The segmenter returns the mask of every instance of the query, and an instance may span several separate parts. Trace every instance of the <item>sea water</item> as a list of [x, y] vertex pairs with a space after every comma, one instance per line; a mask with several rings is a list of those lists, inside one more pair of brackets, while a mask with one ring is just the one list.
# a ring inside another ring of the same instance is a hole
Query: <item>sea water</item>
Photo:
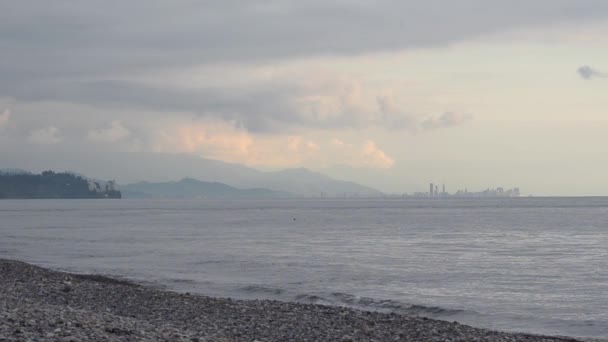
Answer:
[[505, 198], [501, 199], [306, 200], [216, 201], [194, 200], [0, 200], [0, 258], [17, 259], [60, 270], [116, 276], [177, 291], [188, 291], [207, 295], [247, 299], [260, 298], [348, 306], [362, 309], [415, 314], [499, 330], [600, 338], [608, 338], [608, 198]]

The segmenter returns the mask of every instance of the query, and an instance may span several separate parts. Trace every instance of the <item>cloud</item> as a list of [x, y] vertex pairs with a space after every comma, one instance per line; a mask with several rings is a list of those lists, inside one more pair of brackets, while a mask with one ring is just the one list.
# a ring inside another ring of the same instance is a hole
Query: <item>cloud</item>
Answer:
[[56, 144], [64, 140], [60, 131], [57, 127], [53, 126], [48, 127], [34, 130], [29, 133], [27, 137], [27, 141], [34, 144]]
[[291, 152], [301, 153], [302, 152], [315, 152], [320, 149], [319, 145], [315, 142], [310, 140], [306, 140], [303, 136], [291, 136], [287, 138], [287, 149]]
[[421, 123], [421, 127], [426, 130], [431, 130], [456, 126], [464, 124], [472, 120], [472, 116], [467, 114], [463, 114], [451, 112], [446, 112], [437, 117], [430, 117], [425, 120]]
[[339, 148], [343, 148], [347, 147], [349, 148], [353, 147], [353, 145], [345, 142], [337, 138], [333, 138], [330, 142], [333, 146]]
[[127, 3], [117, 0], [77, 2], [62, 0], [47, 2], [24, 0], [5, 2], [0, 17], [0, 32], [11, 32], [2, 39], [3, 58], [0, 62], [0, 75], [13, 81], [21, 79], [33, 80], [78, 75], [98, 75], [116, 71], [181, 66], [188, 64], [274, 60], [324, 55], [346, 55], [443, 45], [452, 42], [510, 29], [607, 18], [608, 4], [601, 0], [464, 0], [447, 2], [442, 0], [384, 0], [372, 1], [314, 0], [310, 1], [280, 0], [242, 2], [221, 0], [202, 1], [176, 0], [169, 3], [145, 0], [134, 0]]
[[[407, 89], [387, 89], [391, 85], [385, 85], [365, 78], [335, 71], [328, 71], [312, 64], [293, 64], [274, 71], [272, 77], [259, 77], [267, 66], [247, 68], [226, 72], [225, 78], [238, 78], [234, 73], [241, 73], [238, 81], [195, 88], [149, 85], [139, 82], [115, 80], [56, 84], [52, 85], [41, 83], [20, 91], [18, 96], [24, 101], [59, 101], [85, 104], [107, 109], [126, 109], [165, 112], [192, 113], [202, 118], [218, 119], [253, 133], [291, 133], [306, 128], [331, 130], [343, 128], [378, 127], [415, 130], [420, 124], [420, 117], [407, 111], [404, 104], [396, 94]], [[112, 127], [115, 131], [121, 127]]]
[[185, 153], [203, 156], [203, 157], [252, 166], [269, 167], [289, 167], [305, 165], [314, 165], [320, 162], [324, 157], [326, 152], [314, 141], [301, 136], [269, 135], [263, 136], [253, 135], [248, 132], [222, 122], [205, 120], [195, 123], [170, 125], [163, 128], [155, 142], [154, 151], [168, 153]]
[[[55, 147], [81, 142], [99, 148], [91, 142], [116, 142], [103, 147], [117, 150], [136, 142], [139, 149], [183, 151], [229, 161], [268, 166], [340, 163], [352, 165], [389, 165], [392, 158], [379, 147], [355, 139], [339, 147], [328, 138], [362, 129], [374, 138], [388, 129], [414, 130], [447, 128], [466, 123], [471, 117], [449, 112], [467, 109], [463, 99], [439, 98], [449, 83], [437, 84], [435, 76], [406, 83], [419, 72], [388, 63], [387, 54], [399, 59], [414, 50], [440, 47], [514, 29], [549, 28], [600, 22], [608, 17], [608, 2], [600, 0], [454, 0], [385, 0], [371, 1], [315, 0], [307, 1], [285, 0], [252, 1], [216, 0], [203, 1], [177, 0], [169, 2], [143, 0], [121, 1], [117, 0], [76, 2], [68, 0], [44, 1], [5, 1], [0, 16], [0, 32], [6, 32], [0, 40], [0, 98], [11, 98], [11, 104], [0, 104], [0, 108], [9, 107], [20, 114], [10, 118], [12, 140], [48, 143], [66, 142]], [[445, 113], [437, 117], [427, 117], [428, 113]], [[58, 106], [71, 106], [67, 112]], [[22, 115], [26, 106], [30, 113]]]
[[607, 78], [608, 74], [597, 70], [587, 65], [586, 65], [579, 67], [577, 70], [578, 74], [584, 79], [586, 80], [590, 80], [594, 78]]
[[[298, 73], [283, 66], [313, 59], [361, 56], [376, 56], [380, 53], [443, 46], [453, 42], [474, 39], [484, 34], [508, 31], [514, 28], [549, 27], [562, 23], [579, 23], [608, 17], [608, 2], [595, 0], [466, 0], [446, 2], [441, 0], [406, 0], [350, 1], [336, 0], [240, 2], [225, 0], [196, 1], [178, 0], [168, 3], [134, 0], [126, 3], [115, 0], [78, 2], [59, 0], [52, 3], [23, 0], [7, 2], [0, 14], [0, 32], [10, 32], [0, 43], [3, 54], [0, 60], [0, 96], [11, 96], [22, 102], [70, 102], [98, 108], [119, 108], [155, 112], [160, 116], [181, 112], [194, 113], [203, 118], [220, 119], [255, 133], [277, 133], [298, 134], [305, 128], [322, 129], [378, 127], [393, 129], [415, 129], [421, 125], [420, 113], [411, 112], [403, 94], [408, 89], [388, 90], [360, 77], [350, 69], [347, 77], [315, 68], [302, 68]], [[162, 83], [162, 77], [152, 81], [146, 77], [154, 73], [188, 73], [196, 68], [221, 69], [222, 73], [189, 74], [180, 85]], [[112, 114], [103, 114], [94, 121], [112, 121]], [[226, 74], [232, 83], [225, 81], [223, 72], [230, 69], [238, 71]], [[254, 76], [255, 72], [265, 73], [268, 77]]]
[[389, 168], [393, 166], [395, 161], [370, 140], [355, 144], [344, 142], [336, 138], [328, 139], [320, 137], [314, 138], [301, 135], [255, 135], [221, 121], [205, 120], [187, 123], [181, 122], [167, 123], [160, 127], [157, 136], [152, 140], [154, 145], [150, 147], [154, 152], [171, 153], [185, 153], [203, 156], [203, 157], [252, 166], [280, 168], [302, 166], [316, 168], [324, 166], [343, 165], [359, 168]]
[[[177, 0], [168, 3], [134, 0], [127, 3], [118, 0], [75, 2], [67, 0], [48, 2], [24, 0], [4, 2], [0, 14], [0, 32], [9, 32], [0, 42], [2, 57], [0, 61], [0, 96], [13, 97], [20, 101], [66, 101], [99, 107], [126, 106], [163, 112], [190, 111], [223, 118], [254, 132], [281, 130], [291, 121], [311, 126], [366, 125], [371, 121], [393, 127], [412, 127], [409, 117], [393, 106], [395, 99], [378, 92], [373, 99], [363, 98], [359, 102], [356, 84], [330, 96], [312, 91], [298, 83], [263, 82], [226, 86], [221, 75], [205, 78], [201, 87], [178, 87], [133, 80], [134, 75], [140, 76], [160, 71], [170, 72], [198, 67], [236, 69], [244, 65], [278, 65], [326, 56], [358, 56], [412, 49], [445, 46], [453, 42], [474, 39], [484, 34], [507, 31], [515, 28], [540, 27], [563, 23], [578, 23], [608, 17], [608, 2], [595, 0], [466, 0], [446, 2], [442, 0], [406, 0], [350, 1], [336, 0], [243, 2], [220, 0], [202, 1]], [[367, 112], [369, 120], [362, 120], [361, 113], [349, 110], [373, 106], [374, 100], [377, 112]], [[313, 77], [315, 70], [309, 70], [308, 77]]]
[[324, 162], [325, 166], [330, 166], [345, 165], [356, 168], [379, 169], [387, 169], [393, 167], [395, 163], [395, 160], [378, 147], [374, 141], [368, 139], [361, 144], [348, 143], [338, 138], [332, 138], [330, 141], [330, 146], [333, 152], [329, 154], [334, 159]]
[[364, 158], [364, 165], [368, 167], [384, 169], [392, 167], [395, 163], [394, 159], [390, 157], [383, 151], [376, 146], [375, 142], [369, 140], [364, 143], [362, 151]]
[[112, 121], [109, 127], [96, 129], [89, 131], [87, 137], [90, 141], [111, 143], [112, 142], [117, 142], [128, 138], [131, 134], [130, 130], [123, 125], [120, 121]]
[[255, 139], [247, 133], [223, 122], [211, 121], [185, 122], [178, 120], [171, 122], [166, 122], [159, 126], [153, 135], [150, 140], [152, 145], [150, 147], [154, 152], [169, 153], [183, 153], [199, 155], [208, 158], [231, 162], [247, 164], [251, 162], [252, 146]]
[[11, 117], [11, 111], [8, 109], [7, 109], [1, 114], [0, 115], [0, 130], [7, 126], [9, 121]]
[[[84, 149], [168, 153], [182, 153], [263, 168], [306, 167], [316, 169], [322, 166], [341, 165], [369, 168], [382, 164], [374, 160], [373, 153], [363, 154], [363, 143], [354, 136], [350, 136], [351, 141], [345, 142], [339, 134], [351, 135], [347, 130], [320, 130], [304, 129], [298, 132], [264, 134], [254, 133], [227, 121], [212, 117], [201, 117], [193, 114], [181, 113], [167, 115], [163, 113], [141, 112], [136, 110], [118, 109], [112, 111], [92, 109], [90, 113], [86, 113], [87, 107], [53, 103], [30, 104], [18, 103], [14, 105], [21, 115], [11, 118], [10, 124], [15, 124], [6, 137], [11, 141], [14, 149], [26, 142], [42, 146], [53, 145], [52, 154], [62, 158], [62, 151], [75, 145]], [[41, 109], [49, 115], [40, 116]], [[114, 116], [105, 120], [109, 112]], [[336, 144], [342, 144], [343, 149], [338, 149]]]

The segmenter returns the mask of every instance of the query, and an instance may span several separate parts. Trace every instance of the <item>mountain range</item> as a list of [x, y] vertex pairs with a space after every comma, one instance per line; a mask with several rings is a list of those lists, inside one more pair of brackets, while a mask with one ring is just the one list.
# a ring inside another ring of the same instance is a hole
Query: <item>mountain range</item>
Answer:
[[[72, 150], [67, 157], [59, 160], [44, 153], [35, 154], [30, 157], [27, 164], [11, 164], [12, 157], [8, 154], [3, 161], [9, 165], [38, 172], [46, 170], [78, 170], [78, 172], [97, 179], [114, 179], [126, 189], [136, 191], [137, 187], [133, 184], [144, 180], [150, 183], [168, 183], [157, 188], [178, 187], [182, 186], [179, 180], [189, 179], [209, 183], [223, 183], [238, 190], [243, 189], [266, 190], [299, 197], [376, 197], [383, 195], [380, 191], [354, 182], [338, 180], [317, 172], [302, 168], [288, 169], [280, 171], [261, 171], [243, 165], [223, 162], [191, 155], [135, 152], [123, 153], [98, 153], [94, 159], [90, 158], [90, 151]], [[88, 158], [84, 158], [84, 154], [88, 154]], [[87, 160], [86, 164], [80, 161]], [[152, 184], [147, 184], [150, 189]], [[176, 189], [176, 193], [182, 190]]]
[[283, 198], [294, 197], [289, 193], [259, 188], [253, 189], [240, 189], [218, 182], [205, 182], [190, 178], [185, 178], [176, 182], [165, 182], [159, 183], [141, 182], [125, 185], [120, 187], [125, 198], [203, 198], [213, 199], [244, 198], [254, 198], [258, 199], [265, 198]]

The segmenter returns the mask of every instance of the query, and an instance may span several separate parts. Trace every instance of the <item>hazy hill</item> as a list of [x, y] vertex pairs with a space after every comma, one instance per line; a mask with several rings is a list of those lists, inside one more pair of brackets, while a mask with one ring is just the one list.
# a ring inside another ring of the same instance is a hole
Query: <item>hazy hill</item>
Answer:
[[266, 173], [259, 181], [260, 186], [277, 189], [289, 189], [291, 192], [308, 196], [351, 197], [362, 196], [360, 197], [374, 196], [378, 196], [382, 193], [375, 189], [353, 182], [337, 180], [323, 174], [303, 168], [287, 169], [282, 171]]
[[[182, 154], [142, 153], [116, 153], [100, 150], [95, 151], [95, 157], [91, 159], [91, 151], [81, 150], [76, 146], [65, 152], [61, 158], [53, 157], [43, 150], [3, 155], [3, 164], [38, 171], [49, 169], [75, 170], [93, 177], [103, 179], [114, 179], [123, 184], [145, 181], [154, 182], [169, 182], [189, 177], [210, 182], [220, 182], [241, 189], [260, 188], [291, 193], [298, 196], [317, 197], [323, 193], [327, 197], [346, 196], [377, 196], [381, 194], [378, 190], [352, 182], [337, 180], [322, 174], [305, 169], [291, 169], [274, 172], [264, 172], [238, 164], [229, 163]], [[25, 160], [23, 153], [28, 154]]]
[[160, 183], [142, 182], [121, 186], [122, 193], [125, 198], [284, 198], [292, 196], [288, 193], [259, 188], [253, 189], [239, 189], [222, 183], [214, 182], [205, 182], [190, 178], [185, 178], [177, 182], [164, 182]]

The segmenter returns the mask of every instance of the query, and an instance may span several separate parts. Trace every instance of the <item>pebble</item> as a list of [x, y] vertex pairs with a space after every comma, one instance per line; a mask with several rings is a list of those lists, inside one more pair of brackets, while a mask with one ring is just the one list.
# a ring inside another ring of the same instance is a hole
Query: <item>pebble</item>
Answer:
[[461, 342], [469, 341], [500, 342], [577, 342], [573, 338], [497, 332], [472, 327], [461, 324], [411, 316], [362, 311], [337, 307], [259, 300], [250, 301], [208, 297], [191, 294], [186, 295], [143, 286], [120, 280], [94, 275], [78, 275], [54, 271], [17, 261], [0, 259], [0, 341], [149, 341], [227, 342], [232, 341], [262, 342], [283, 341], [350, 341]]

